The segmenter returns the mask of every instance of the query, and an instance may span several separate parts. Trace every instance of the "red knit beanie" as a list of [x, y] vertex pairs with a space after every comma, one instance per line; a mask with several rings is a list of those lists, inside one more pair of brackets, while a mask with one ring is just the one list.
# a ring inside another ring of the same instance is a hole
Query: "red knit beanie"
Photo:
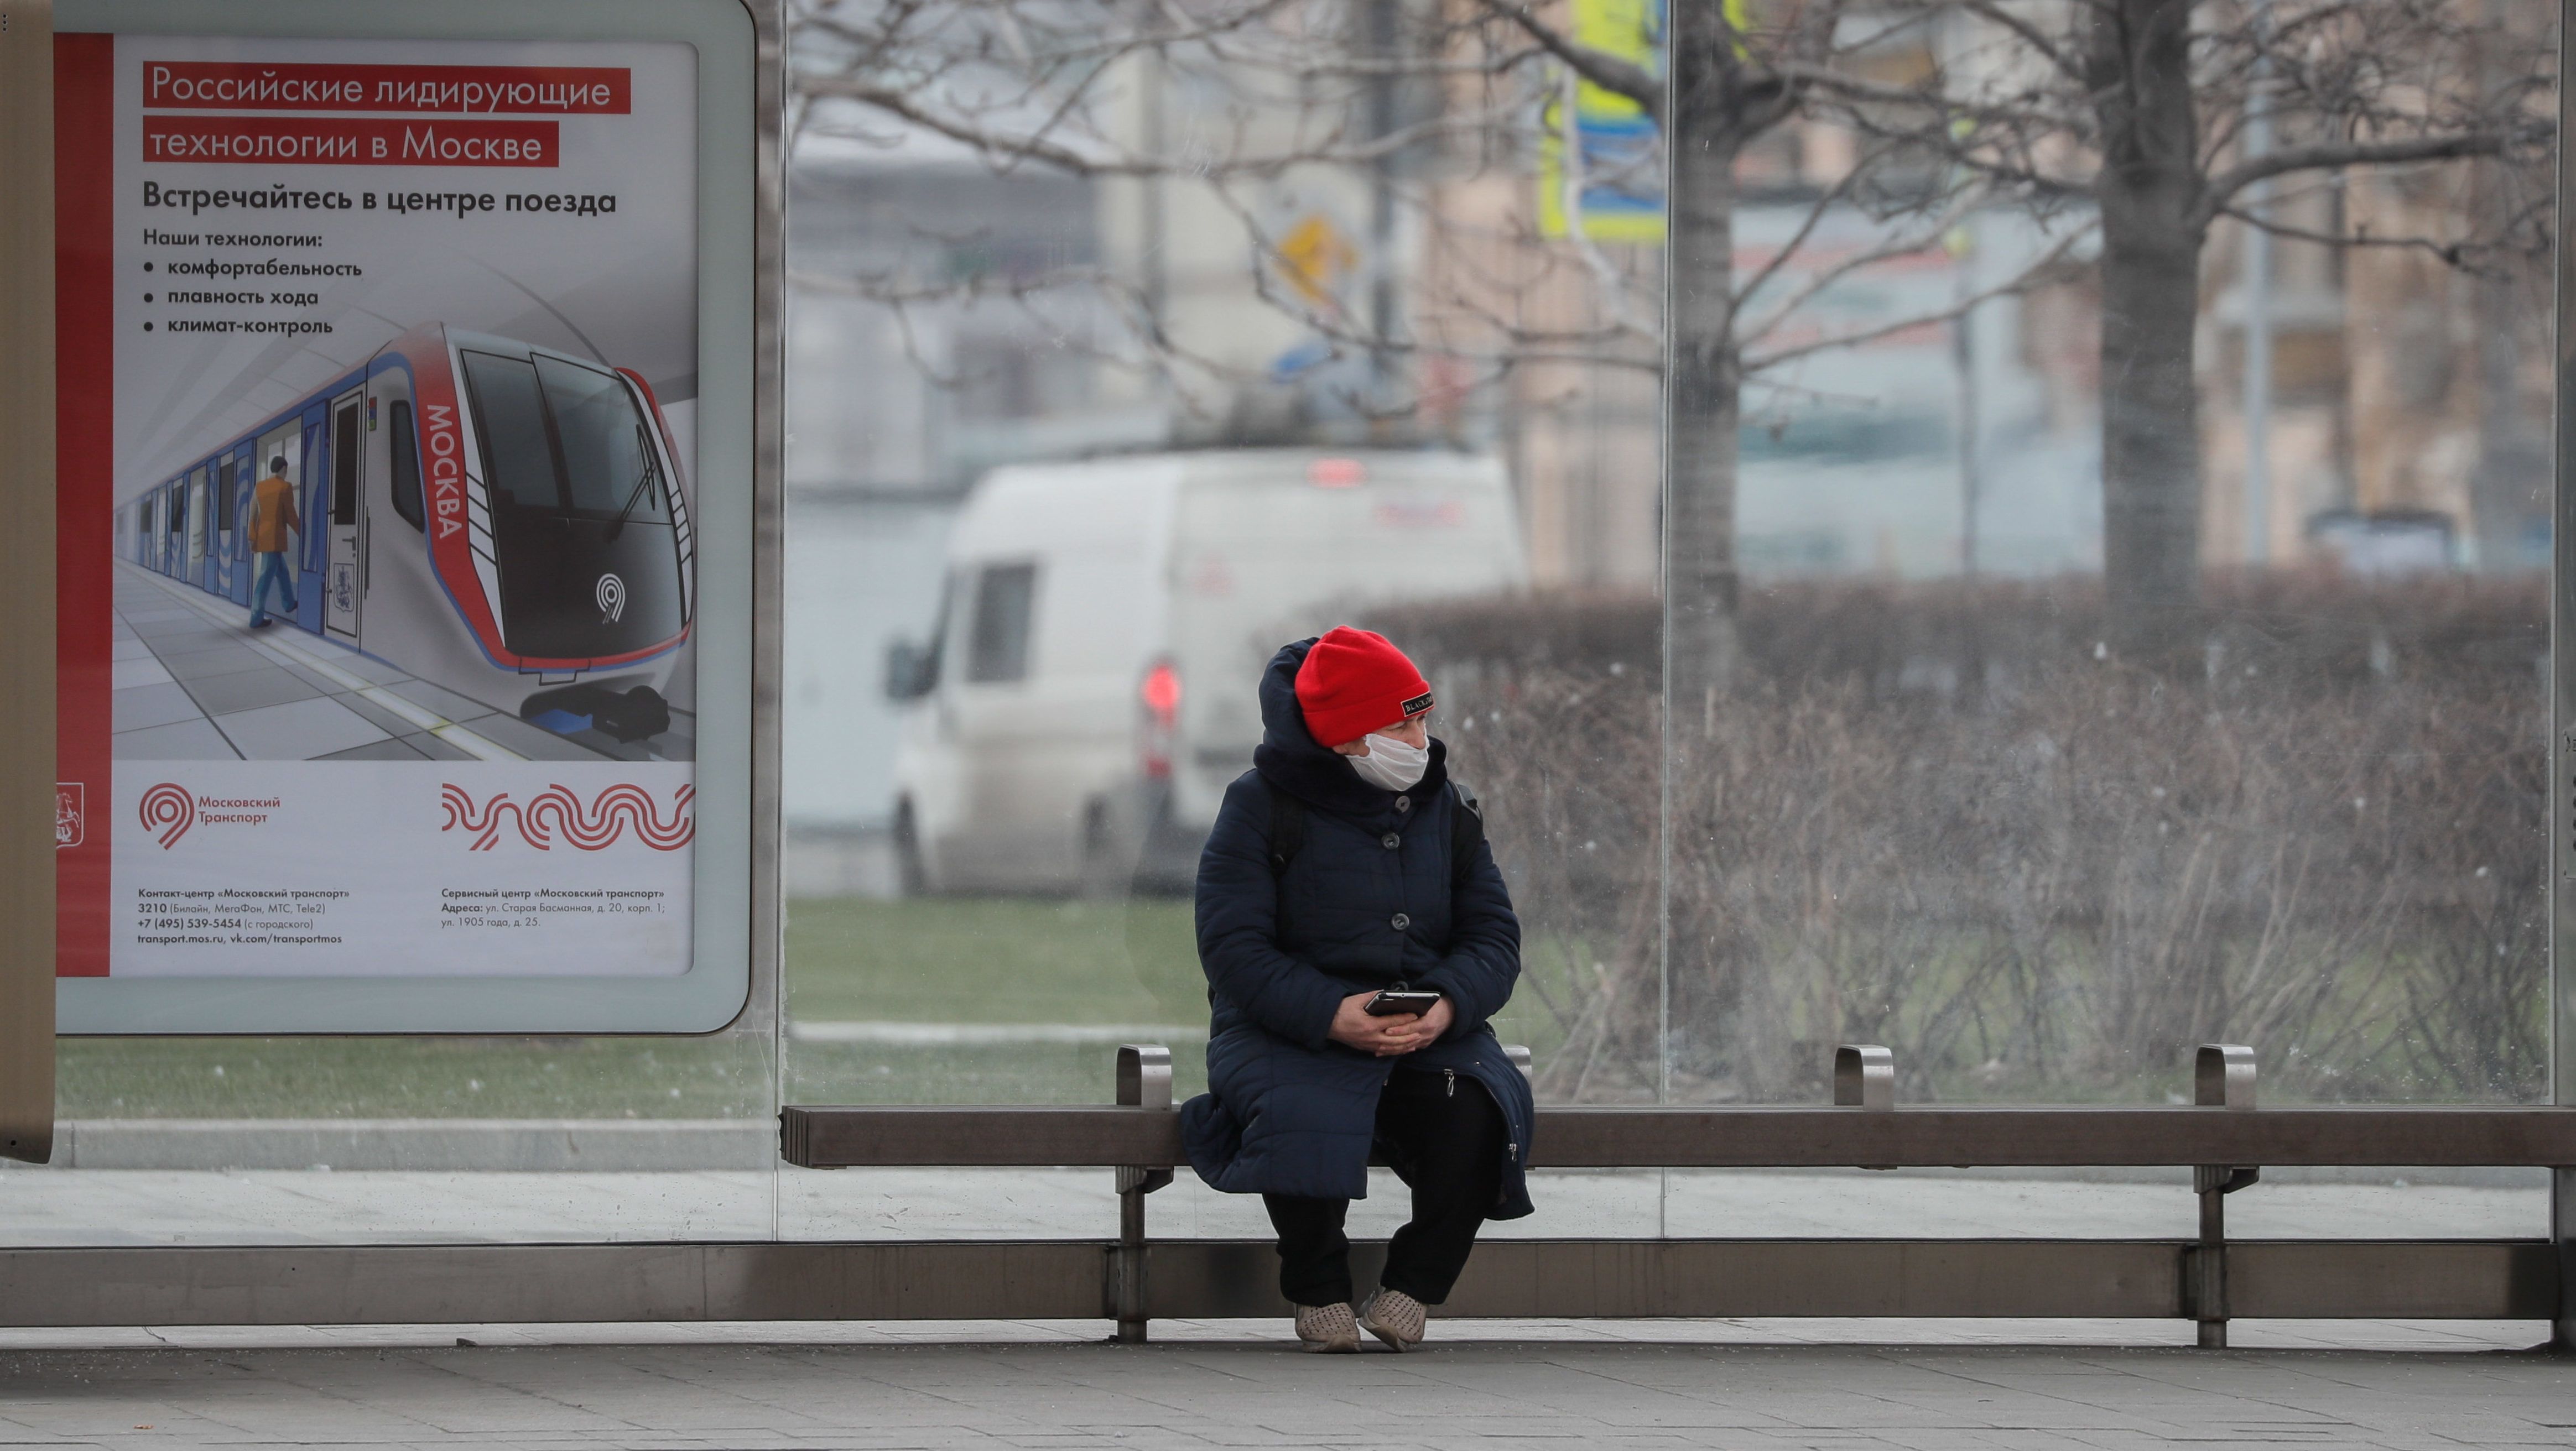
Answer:
[[1306, 655], [1296, 679], [1296, 691], [1307, 726], [1316, 741], [1334, 748], [1433, 707], [1432, 691], [1410, 659], [1379, 634], [1342, 625], [1324, 634]]

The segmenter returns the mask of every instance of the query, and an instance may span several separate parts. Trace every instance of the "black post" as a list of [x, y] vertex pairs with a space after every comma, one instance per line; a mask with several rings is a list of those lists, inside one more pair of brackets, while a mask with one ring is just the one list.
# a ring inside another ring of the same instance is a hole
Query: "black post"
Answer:
[[[2199, 1237], [2197, 1247], [2186, 1256], [2185, 1308], [2197, 1322], [2199, 1348], [2224, 1350], [2228, 1342], [2228, 1305], [2225, 1197], [2258, 1181], [2259, 1167], [2205, 1164], [2194, 1168], [2194, 1186], [2199, 1202]], [[2196, 1051], [2194, 1068], [2195, 1102], [2199, 1107], [2244, 1112], [2255, 1110], [2256, 1062], [2252, 1048], [2242, 1045], [2204, 1044]]]
[[[1173, 1172], [1169, 1166], [1121, 1166], [1115, 1170], [1120, 1206], [1120, 1237], [1111, 1257], [1110, 1298], [1117, 1342], [1140, 1344], [1148, 1339], [1145, 1196], [1172, 1182]], [[1170, 1051], [1162, 1046], [1129, 1044], [1117, 1050], [1117, 1101], [1121, 1106], [1166, 1112], [1173, 1106]]]

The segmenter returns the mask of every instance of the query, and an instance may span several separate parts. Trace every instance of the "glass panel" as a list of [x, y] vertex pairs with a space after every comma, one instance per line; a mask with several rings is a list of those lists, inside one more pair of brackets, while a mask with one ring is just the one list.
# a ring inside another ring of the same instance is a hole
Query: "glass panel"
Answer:
[[769, 1237], [774, 1231], [774, 1106], [768, 1025], [707, 1039], [451, 1038], [67, 1038], [61, 1044], [56, 1165], [0, 1167], [0, 1243], [15, 1245], [521, 1242]]
[[[1923, 5], [1916, 23], [1811, 36], [1716, 6], [1674, 10], [1674, 168], [1665, 674], [1667, 857], [1656, 1009], [1635, 1021], [1674, 1102], [1818, 1102], [1835, 1042], [1890, 1046], [1902, 1101], [2185, 1103], [2196, 1043], [2253, 1044], [2265, 1102], [2532, 1102], [2546, 1064], [2543, 808], [2550, 146], [2469, 143], [2426, 165], [2380, 166], [2380, 142], [2481, 131], [2538, 138], [2554, 101], [2554, 12], [2388, 9], [2374, 25], [2312, 33], [2313, 6], [2167, 10], [2164, 31], [2011, 21], [1978, 7]], [[1811, 1214], [1856, 1232], [2187, 1232], [2177, 1176], [2018, 1175], [2009, 1216], [1988, 1182], [1916, 1173], [1815, 1183]], [[2276, 1174], [2230, 1204], [2243, 1233], [2533, 1233], [2542, 1213], [2532, 1175], [2389, 1170], [2373, 1176]], [[1716, 1232], [1763, 1176], [1674, 1176], [1666, 1206], [1674, 1232]], [[1779, 66], [1850, 77], [1747, 125], [1729, 77]], [[2403, 53], [2424, 87], [2340, 83]], [[2082, 74], [2132, 77], [2098, 95]]]
[[[1917, 115], [2027, 114], [2015, 64], [2039, 39], [1993, 20], [1945, 12], [1945, 23], [1829, 58], [1908, 76], [1902, 99], [1789, 113], [1758, 135], [1682, 111], [1714, 141], [1684, 169], [1684, 213], [1732, 228], [1724, 254], [1677, 239], [1677, 357], [1668, 579], [1671, 885], [1666, 905], [1666, 1081], [1683, 1100], [1813, 1100], [1837, 1040], [1889, 1044], [1907, 1099], [2178, 1101], [2197, 1042], [2255, 1044], [2269, 1101], [2530, 1101], [2544, 1065], [2540, 679], [2545, 655], [2545, 220], [2550, 157], [2536, 146], [2393, 172], [2333, 145], [2259, 181], [2292, 138], [2342, 134], [2360, 106], [2377, 126], [2439, 132], [2458, 120], [2435, 102], [2312, 85], [2397, 43], [2444, 74], [2495, 78], [2495, 55], [2549, 44], [2540, 12], [2363, 33], [2278, 55], [2254, 24], [2193, 13], [2194, 47], [2160, 60], [2183, 83], [2119, 125], [2198, 128], [2224, 150], [2193, 175], [2232, 209], [2202, 229], [2123, 190], [2136, 178], [2074, 161], [2092, 203], [2026, 194], [1996, 120], [1933, 125]], [[1684, 67], [1801, 42], [1704, 18], [1675, 32]], [[2505, 117], [2546, 105], [2549, 75], [2524, 70], [2481, 102]], [[2451, 257], [2379, 244], [2412, 229], [2460, 238]], [[1686, 301], [1711, 287], [1742, 297], [1724, 313], [1693, 314]], [[2168, 242], [2197, 260], [2176, 271], [2145, 259]]]
[[[976, 124], [989, 149], [841, 99], [858, 56], [916, 43], [888, 11], [811, 40], [798, 62], [824, 75], [792, 173], [787, 628], [787, 1099], [808, 1102], [1102, 1102], [1117, 1042], [1168, 1043], [1183, 1097], [1204, 1086], [1209, 1007], [1190, 898], [1202, 841], [1264, 732], [1257, 687], [1278, 648], [1344, 622], [1386, 631], [1427, 673], [1451, 769], [1478, 792], [1526, 930], [1525, 981], [1498, 1028], [1537, 1049], [1545, 1096], [1634, 1101], [1653, 1096], [1659, 779], [1658, 441], [1656, 208], [1587, 246], [1543, 234], [1542, 105], [1563, 83], [1510, 24], [1450, 26], [1429, 12], [1389, 5], [1313, 14], [1316, 26], [1221, 22], [1230, 39], [1173, 39], [1130, 17], [971, 16], [969, 47], [1047, 103]], [[786, 1178], [781, 1208], [791, 1234], [1099, 1234], [1112, 1213], [1106, 1173], [855, 1172]], [[1572, 1175], [1504, 1233], [1656, 1233], [1659, 1175]], [[1155, 1234], [1263, 1235], [1260, 1207], [1185, 1179], [1153, 1197]], [[1096, 176], [1007, 161], [1024, 144], [1105, 146], [1141, 162]], [[1382, 1185], [1352, 1222], [1382, 1235], [1405, 1196]], [[1245, 168], [1313, 144], [1319, 151], [1247, 183]], [[1603, 205], [1634, 200], [1634, 185], [1591, 188]], [[939, 164], [903, 162], [911, 144], [936, 146]], [[906, 135], [892, 152], [856, 138]]]

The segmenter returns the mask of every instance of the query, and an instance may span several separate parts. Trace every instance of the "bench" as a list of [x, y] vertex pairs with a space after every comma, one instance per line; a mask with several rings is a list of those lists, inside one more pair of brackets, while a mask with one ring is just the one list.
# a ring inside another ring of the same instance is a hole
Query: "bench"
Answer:
[[[2225, 1197], [2259, 1181], [2259, 1166], [2576, 1166], [2576, 1107], [2257, 1107], [2252, 1049], [2211, 1043], [2196, 1052], [2194, 1105], [2142, 1107], [1895, 1106], [1893, 1055], [1875, 1044], [1836, 1049], [1834, 1107], [1541, 1107], [1530, 1151], [1531, 1168], [1838, 1168], [2180, 1166], [2193, 1168], [2201, 1231], [2195, 1240], [2033, 1239], [1486, 1239], [1442, 1315], [1522, 1318], [1811, 1316], [2181, 1318], [2197, 1322], [2200, 1345], [2223, 1348], [2230, 1318], [2568, 1319], [2559, 1246], [2550, 1240], [2229, 1241]], [[1094, 1166], [1116, 1169], [1122, 1220], [1116, 1241], [1023, 1244], [1016, 1271], [1007, 1245], [952, 1260], [951, 1271], [1007, 1277], [1033, 1270], [1042, 1245], [1071, 1257], [1047, 1260], [1063, 1276], [1099, 1251], [1100, 1306], [1122, 1340], [1143, 1342], [1152, 1318], [1285, 1317], [1269, 1241], [1150, 1240], [1144, 1205], [1183, 1159], [1167, 1048], [1138, 1044], [1118, 1048], [1115, 1105], [1028, 1107], [788, 1107], [781, 1112], [781, 1157], [804, 1168]], [[1036, 1305], [1044, 1296], [996, 1282], [983, 1297], [994, 1305]], [[1382, 1246], [1354, 1246], [1354, 1277], [1366, 1284], [1382, 1261]]]

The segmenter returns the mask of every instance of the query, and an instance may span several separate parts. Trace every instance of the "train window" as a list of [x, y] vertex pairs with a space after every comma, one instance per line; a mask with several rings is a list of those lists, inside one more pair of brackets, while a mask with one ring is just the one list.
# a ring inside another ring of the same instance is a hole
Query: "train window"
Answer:
[[391, 452], [392, 464], [391, 495], [395, 511], [416, 529], [425, 529], [425, 508], [417, 441], [412, 422], [412, 411], [410, 402], [398, 400], [390, 405]]
[[338, 410], [333, 419], [331, 522], [336, 526], [351, 526], [357, 524], [357, 492], [360, 440], [358, 410], [353, 403]]
[[227, 538], [232, 534], [236, 497], [236, 462], [230, 458], [220, 462], [217, 471], [214, 517], [220, 534]]
[[651, 445], [646, 422], [624, 380], [611, 373], [540, 354], [536, 366], [561, 452], [564, 506], [572, 512], [632, 522], [666, 522], [669, 516], [657, 453]]
[[500, 506], [560, 508], [560, 495], [548, 432], [532, 364], [471, 350], [464, 354], [481, 444], [486, 476]]
[[1028, 673], [1036, 565], [1026, 563], [986, 567], [978, 578], [965, 679], [974, 683], [997, 683], [1024, 680]]
[[186, 493], [184, 480], [171, 484], [168, 495], [170, 506], [168, 513], [169, 532], [174, 536], [184, 532], [186, 509]]

